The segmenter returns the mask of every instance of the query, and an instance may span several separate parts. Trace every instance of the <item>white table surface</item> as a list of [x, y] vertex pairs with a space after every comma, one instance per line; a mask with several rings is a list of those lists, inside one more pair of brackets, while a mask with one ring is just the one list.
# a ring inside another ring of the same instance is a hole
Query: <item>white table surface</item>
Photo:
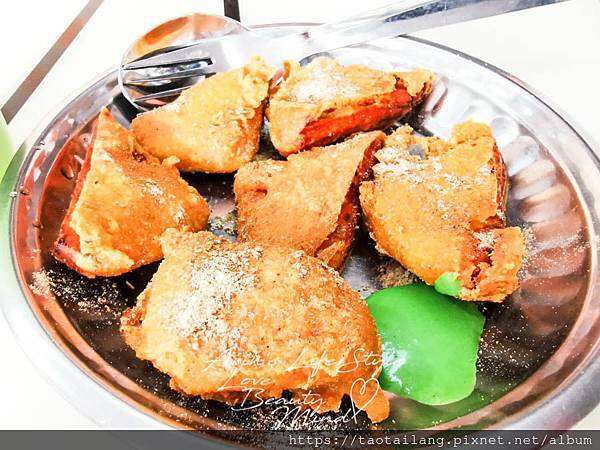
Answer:
[[[418, 36], [452, 47], [482, 59], [507, 71], [526, 82], [557, 106], [585, 130], [591, 137], [600, 143], [600, 90], [595, 86], [600, 77], [600, 0], [572, 0], [566, 3], [420, 32]], [[57, 103], [118, 62], [122, 53], [133, 39], [154, 25], [172, 17], [191, 12], [223, 13], [221, 0], [105, 0], [98, 10], [9, 125], [14, 144], [19, 144]], [[98, 429], [97, 425], [61, 397], [20, 350], [4, 319], [0, 315], [0, 359], [4, 368], [0, 372], [1, 398], [0, 429]], [[3, 4], [0, 19], [0, 38], [3, 61], [0, 72], [0, 105], [6, 101], [85, 4], [86, 0], [60, 0], [43, 2], [31, 0], [19, 0]], [[297, 2], [265, 0], [240, 0], [241, 21], [246, 24], [257, 24], [281, 22], [319, 22], [335, 20], [360, 12], [368, 4], [373, 7], [389, 3], [393, 0], [304, 0]], [[600, 429], [600, 407], [576, 426], [580, 429]]]

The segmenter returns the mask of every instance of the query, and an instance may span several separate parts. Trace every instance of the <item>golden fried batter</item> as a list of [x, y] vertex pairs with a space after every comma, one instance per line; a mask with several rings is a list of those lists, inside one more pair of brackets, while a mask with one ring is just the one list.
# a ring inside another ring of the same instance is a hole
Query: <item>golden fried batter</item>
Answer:
[[200, 195], [180, 177], [178, 171], [167, 160], [162, 163], [152, 156], [134, 149], [128, 132], [115, 121], [105, 107], [100, 113], [91, 145], [88, 151], [67, 213], [61, 226], [54, 253], [57, 258], [86, 276], [115, 276], [160, 259], [162, 255], [158, 239], [165, 229], [172, 228], [199, 230], [206, 226], [209, 214], [208, 205]]
[[268, 94], [269, 84], [275, 70], [258, 57], [254, 57], [249, 64], [244, 67], [215, 75], [184, 91], [177, 100], [169, 104], [145, 113], [135, 118], [132, 123], [131, 129], [137, 147], [161, 159], [174, 155], [181, 161], [176, 165], [181, 171], [220, 173], [228, 173], [236, 171], [241, 165], [251, 160], [257, 151], [259, 142], [259, 134], [263, 119], [263, 106]]
[[272, 142], [279, 152], [285, 156], [316, 145], [326, 145], [358, 131], [368, 131], [387, 127], [390, 123], [406, 114], [422, 101], [432, 88], [433, 74], [425, 69], [412, 72], [385, 72], [372, 69], [362, 65], [343, 66], [331, 59], [322, 57], [314, 60], [302, 69], [298, 63], [290, 61], [285, 62], [284, 80], [270, 98], [267, 114], [270, 122], [270, 134]]
[[521, 266], [524, 250], [524, 240], [520, 229], [516, 227], [505, 228], [504, 214], [507, 179], [504, 166], [489, 126], [472, 122], [467, 122], [456, 126], [448, 142], [435, 138], [422, 138], [414, 136], [410, 127], [404, 126], [387, 138], [385, 147], [375, 155], [379, 162], [374, 167], [374, 181], [363, 183], [360, 189], [360, 199], [369, 229], [380, 251], [390, 255], [428, 284], [433, 284], [444, 273], [456, 273], [461, 286], [459, 297], [465, 300], [501, 301], [518, 287], [517, 273]]
[[236, 175], [234, 187], [238, 212], [238, 233], [240, 239], [277, 245], [303, 250], [309, 255], [316, 256], [337, 270], [342, 266], [353, 239], [359, 214], [358, 197], [358, 185], [370, 175], [375, 152], [382, 147], [385, 136], [383, 132], [375, 131], [367, 133], [360, 133], [340, 144], [310, 150], [289, 157], [288, 161], [275, 161], [271, 160], [249, 163], [241, 168]]
[[[170, 376], [172, 387], [186, 394], [221, 401], [231, 405], [245, 405], [280, 397], [284, 390], [291, 392], [297, 406], [322, 412], [338, 410], [343, 396], [349, 394], [357, 407], [366, 411], [373, 422], [385, 419], [389, 412], [389, 404], [376, 380], [381, 368], [381, 345], [374, 323], [365, 302], [343, 280], [337, 273], [318, 260], [298, 251], [266, 245], [262, 247], [252, 243], [233, 243], [207, 232], [192, 233], [168, 230], [161, 239], [165, 258], [135, 307], [124, 312], [120, 332], [139, 358], [151, 361], [153, 365]], [[305, 402], [309, 394], [313, 401]]]

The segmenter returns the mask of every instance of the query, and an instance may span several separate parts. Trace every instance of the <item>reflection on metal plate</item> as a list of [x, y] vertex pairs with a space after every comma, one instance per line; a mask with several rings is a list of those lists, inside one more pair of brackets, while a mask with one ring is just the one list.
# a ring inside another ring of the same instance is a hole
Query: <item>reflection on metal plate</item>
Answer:
[[[468, 399], [450, 405], [431, 407], [393, 396], [391, 417], [379, 427], [395, 429], [517, 426], [521, 423], [552, 427], [566, 424], [559, 418], [569, 412], [571, 420], [592, 407], [593, 401], [574, 394], [558, 403], [557, 394], [587, 360], [600, 333], [599, 306], [593, 302], [593, 291], [597, 278], [598, 199], [600, 187], [597, 162], [587, 144], [560, 117], [528, 91], [501, 74], [461, 55], [419, 40], [399, 38], [372, 45], [335, 51], [334, 56], [345, 63], [372, 61], [389, 69], [427, 67], [438, 73], [439, 84], [423, 107], [406, 120], [421, 133], [447, 136], [454, 124], [473, 117], [491, 123], [508, 167], [511, 186], [507, 215], [509, 223], [527, 229], [529, 259], [522, 272], [522, 287], [503, 304], [484, 306], [487, 321], [479, 356], [477, 389]], [[168, 377], [134, 356], [118, 335], [118, 319], [123, 308], [131, 306], [156, 269], [157, 263], [117, 278], [89, 280], [56, 263], [48, 253], [66, 209], [89, 139], [95, 116], [106, 103], [123, 123], [130, 121], [134, 113], [118, 92], [115, 74], [110, 73], [85, 90], [48, 123], [47, 128], [27, 144], [31, 147], [16, 185], [23, 187], [13, 206], [12, 241], [14, 263], [28, 301], [40, 321], [63, 349], [67, 349], [81, 366], [108, 389], [154, 417], [174, 426], [215, 429], [226, 427], [269, 428], [279, 418], [266, 407], [237, 413], [223, 404], [185, 397], [168, 388]], [[184, 175], [210, 203], [214, 212], [209, 225], [214, 232], [234, 237], [232, 176]], [[376, 268], [387, 261], [376, 252], [367, 234], [361, 231], [343, 276], [364, 296], [381, 287]], [[42, 269], [48, 275], [46, 291], [36, 278]], [[268, 138], [262, 136], [261, 153], [270, 153]], [[579, 168], [584, 164], [596, 177], [582, 177]], [[351, 428], [370, 427], [366, 420], [351, 424]]]

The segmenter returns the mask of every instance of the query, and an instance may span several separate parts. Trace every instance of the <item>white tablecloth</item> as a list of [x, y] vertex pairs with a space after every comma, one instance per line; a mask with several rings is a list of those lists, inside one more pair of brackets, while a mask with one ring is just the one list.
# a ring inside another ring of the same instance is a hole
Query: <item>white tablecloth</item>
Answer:
[[[507, 71], [528, 83], [543, 94], [600, 143], [600, 91], [595, 84], [600, 78], [600, 0], [572, 0], [561, 4], [417, 33], [422, 37], [457, 49], [482, 59]], [[105, 0], [98, 10], [21, 110], [9, 125], [14, 144], [19, 144], [57, 103], [98, 75], [116, 64], [129, 43], [146, 30], [168, 18], [192, 12], [224, 13], [221, 0]], [[0, 429], [94, 429], [98, 426], [59, 396], [21, 352], [4, 319], [0, 316], [0, 361], [4, 362], [0, 375], [3, 406], [0, 410]], [[82, 0], [39, 1], [19, 0], [3, 3], [0, 21], [0, 38], [3, 62], [0, 72], [0, 104], [4, 103], [86, 3]], [[241, 19], [246, 24], [259, 24], [280, 22], [319, 22], [335, 20], [361, 12], [367, 3], [370, 7], [387, 4], [393, 0], [303, 0], [298, 2], [265, 0], [240, 0]], [[600, 429], [600, 407], [577, 426], [582, 429]]]

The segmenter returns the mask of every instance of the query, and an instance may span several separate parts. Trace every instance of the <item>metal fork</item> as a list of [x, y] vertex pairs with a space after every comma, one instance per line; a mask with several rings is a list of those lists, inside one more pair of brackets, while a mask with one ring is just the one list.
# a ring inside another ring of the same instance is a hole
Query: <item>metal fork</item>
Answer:
[[180, 92], [190, 86], [190, 80], [196, 81], [201, 78], [242, 66], [255, 54], [261, 55], [268, 63], [279, 66], [285, 58], [301, 61], [314, 54], [381, 38], [393, 37], [426, 29], [560, 2], [565, 0], [403, 0], [393, 4], [372, 10], [342, 21], [314, 27], [300, 33], [295, 33], [273, 38], [252, 31], [203, 40], [187, 45], [167, 48], [120, 66], [119, 80], [122, 89], [133, 89], [145, 94], [131, 100], [138, 109], [147, 109], [155, 105], [155, 100], [167, 100], [175, 98]]

